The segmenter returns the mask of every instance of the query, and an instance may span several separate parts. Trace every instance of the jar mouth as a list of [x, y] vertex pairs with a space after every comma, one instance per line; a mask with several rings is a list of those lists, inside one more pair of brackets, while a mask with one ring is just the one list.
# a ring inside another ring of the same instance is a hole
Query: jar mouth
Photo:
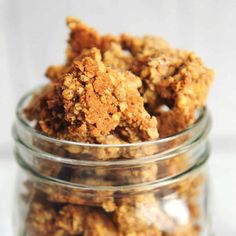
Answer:
[[[16, 121], [13, 127], [13, 136], [15, 140], [17, 149], [25, 149], [24, 152], [41, 153], [39, 158], [65, 164], [73, 165], [92, 166], [104, 166], [121, 165], [123, 166], [147, 163], [170, 158], [177, 153], [180, 153], [190, 149], [197, 145], [202, 141], [206, 139], [211, 127], [211, 117], [206, 107], [200, 110], [196, 121], [186, 129], [171, 136], [156, 140], [132, 143], [124, 144], [96, 144], [77, 142], [57, 139], [46, 135], [34, 128], [32, 122], [28, 121], [24, 115], [23, 110], [28, 104], [32, 97], [32, 95], [40, 91], [44, 87], [42, 86], [33, 90], [24, 95], [17, 105], [16, 114]], [[142, 150], [146, 150], [135, 158], [107, 158], [106, 160], [100, 159], [94, 159], [80, 158], [75, 155], [74, 157], [61, 155], [57, 152], [53, 153], [40, 147], [35, 144], [35, 140], [43, 145], [54, 147], [54, 149], [81, 148], [98, 152], [102, 151], [119, 150], [124, 150], [130, 152]], [[158, 148], [158, 151], [150, 152], [152, 148]]]
[[34, 89], [27, 93], [22, 97], [17, 105], [16, 112], [16, 120], [17, 124], [18, 124], [24, 128], [34, 136], [46, 141], [63, 145], [63, 144], [67, 145], [87, 147], [93, 147], [97, 148], [98, 147], [109, 148], [136, 147], [146, 145], [156, 145], [166, 143], [168, 143], [172, 141], [188, 135], [190, 133], [196, 130], [207, 122], [210, 123], [210, 115], [208, 109], [205, 107], [198, 111], [197, 118], [195, 122], [185, 129], [170, 136], [159, 139], [148, 141], [135, 142], [122, 144], [97, 144], [81, 142], [69, 141], [71, 140], [57, 139], [47, 135], [35, 129], [25, 117], [22, 111], [32, 97], [32, 95], [40, 91], [45, 86], [41, 86], [35, 89]]

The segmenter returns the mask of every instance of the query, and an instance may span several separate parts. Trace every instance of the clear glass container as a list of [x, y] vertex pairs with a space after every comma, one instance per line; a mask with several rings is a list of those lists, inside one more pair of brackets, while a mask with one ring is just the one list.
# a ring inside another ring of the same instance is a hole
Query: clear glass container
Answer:
[[34, 124], [26, 119], [22, 111], [32, 97], [33, 91], [23, 97], [17, 107], [16, 121], [13, 130], [15, 142], [15, 156], [20, 168], [17, 190], [17, 199], [15, 211], [15, 236], [70, 236], [74, 235], [95, 236], [198, 236], [210, 236], [209, 188], [207, 166], [206, 164], [209, 156], [209, 146], [207, 140], [211, 122], [207, 109], [200, 110], [197, 121], [189, 128], [175, 135], [159, 140], [128, 144], [110, 145], [79, 143], [56, 139], [46, 136], [34, 129]]

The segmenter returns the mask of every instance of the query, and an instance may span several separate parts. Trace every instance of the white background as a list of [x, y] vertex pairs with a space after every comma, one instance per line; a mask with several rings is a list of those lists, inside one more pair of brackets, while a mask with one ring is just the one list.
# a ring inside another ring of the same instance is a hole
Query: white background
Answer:
[[10, 216], [13, 200], [12, 200], [16, 167], [11, 153], [12, 145], [10, 130], [13, 122], [14, 110], [17, 101], [22, 94], [37, 85], [46, 81], [43, 77], [45, 68], [50, 64], [63, 62], [67, 33], [64, 20], [67, 15], [76, 16], [105, 33], [109, 32], [113, 33], [128, 32], [139, 35], [147, 33], [161, 35], [168, 39], [173, 45], [196, 51], [204, 60], [206, 64], [216, 70], [216, 77], [210, 95], [208, 105], [212, 113], [214, 122], [211, 137], [212, 146], [213, 150], [210, 163], [214, 198], [214, 230], [216, 235], [222, 236], [236, 236], [236, 230], [235, 222], [236, 216], [236, 155], [236, 80], [235, 76], [236, 66], [236, 1], [232, 0], [225, 1], [221, 0], [200, 0], [196, 1], [186, 0], [152, 0], [146, 1], [142, 0], [99, 0], [95, 1], [85, 0], [0, 0], [0, 145], [0, 236], [11, 236], [11, 229]]

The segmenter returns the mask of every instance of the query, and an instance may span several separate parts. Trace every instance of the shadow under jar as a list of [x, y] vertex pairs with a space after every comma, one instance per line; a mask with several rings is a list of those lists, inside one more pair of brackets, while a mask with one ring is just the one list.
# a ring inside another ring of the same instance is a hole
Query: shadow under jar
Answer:
[[22, 111], [32, 97], [32, 93], [28, 93], [20, 102], [17, 108], [16, 121], [13, 130], [15, 142], [15, 153], [16, 159], [21, 168], [19, 174], [17, 190], [17, 200], [15, 216], [15, 236], [70, 236], [74, 235], [95, 236], [191, 236], [199, 235], [204, 236], [210, 235], [210, 218], [208, 206], [209, 189], [206, 164], [209, 156], [209, 148], [207, 137], [210, 127], [210, 118], [206, 108], [200, 111], [196, 122], [189, 128], [175, 135], [160, 140], [120, 145], [107, 145], [80, 143], [56, 139], [46, 136], [35, 129], [34, 124], [26, 119]]

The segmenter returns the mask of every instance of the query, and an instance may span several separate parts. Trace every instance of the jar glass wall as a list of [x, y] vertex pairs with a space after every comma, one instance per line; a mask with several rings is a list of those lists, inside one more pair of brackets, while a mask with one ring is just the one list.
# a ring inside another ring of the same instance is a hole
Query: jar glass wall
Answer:
[[192, 236], [196, 235], [205, 236], [210, 235], [210, 218], [208, 206], [209, 189], [206, 163], [209, 155], [209, 147], [207, 141], [207, 137], [210, 127], [210, 118], [207, 109], [200, 110], [197, 121], [189, 128], [173, 136], [159, 140], [128, 144], [110, 145], [80, 143], [56, 139], [46, 136], [35, 129], [34, 124], [26, 119], [22, 111], [32, 96], [33, 92], [29, 92], [20, 102], [17, 109], [16, 121], [13, 130], [15, 141], [15, 155], [21, 169], [19, 178], [20, 184], [18, 188], [16, 207], [16, 235], [44, 236], [49, 235], [61, 236], [68, 235], [104, 236], [108, 235], [147, 236]]

